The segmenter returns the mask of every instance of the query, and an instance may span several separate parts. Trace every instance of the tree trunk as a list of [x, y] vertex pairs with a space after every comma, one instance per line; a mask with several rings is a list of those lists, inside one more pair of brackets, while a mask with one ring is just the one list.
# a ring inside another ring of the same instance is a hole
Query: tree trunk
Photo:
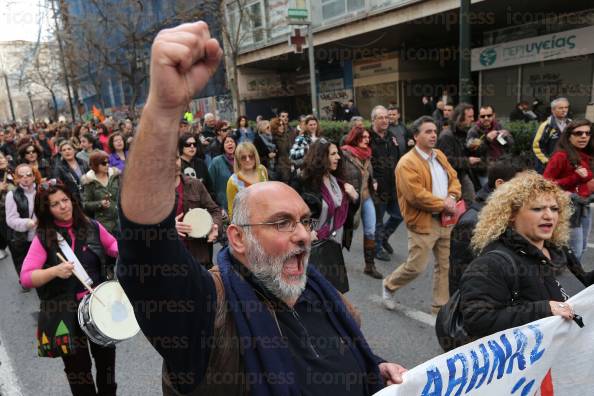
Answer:
[[54, 112], [53, 117], [56, 122], [58, 119], [58, 108], [57, 99], [55, 93], [52, 91], [54, 90], [50, 90], [51, 95], [54, 109]]

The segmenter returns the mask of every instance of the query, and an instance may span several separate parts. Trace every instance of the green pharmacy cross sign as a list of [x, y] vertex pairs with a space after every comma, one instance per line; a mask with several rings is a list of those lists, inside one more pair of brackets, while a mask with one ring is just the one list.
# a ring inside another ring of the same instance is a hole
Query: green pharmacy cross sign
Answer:
[[288, 17], [291, 19], [307, 19], [308, 15], [308, 11], [307, 9], [297, 8], [289, 8], [288, 11]]

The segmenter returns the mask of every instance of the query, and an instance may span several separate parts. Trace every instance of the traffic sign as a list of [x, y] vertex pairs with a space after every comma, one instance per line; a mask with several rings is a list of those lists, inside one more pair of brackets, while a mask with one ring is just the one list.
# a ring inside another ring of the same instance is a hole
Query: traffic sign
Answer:
[[289, 8], [288, 11], [288, 17], [294, 19], [307, 19], [308, 15], [308, 11], [307, 9], [295, 8]]

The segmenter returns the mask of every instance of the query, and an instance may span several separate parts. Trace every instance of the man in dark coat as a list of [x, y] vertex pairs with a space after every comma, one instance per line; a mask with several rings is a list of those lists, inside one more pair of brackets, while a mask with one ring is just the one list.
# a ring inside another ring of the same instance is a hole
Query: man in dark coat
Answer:
[[[376, 214], [376, 258], [383, 261], [389, 261], [393, 250], [388, 240], [402, 221], [402, 217], [396, 196], [395, 170], [398, 160], [407, 152], [407, 144], [402, 132], [398, 135], [393, 135], [389, 130], [388, 110], [383, 106], [375, 106], [371, 113], [372, 123], [372, 130], [370, 144], [372, 151], [372, 164], [374, 176], [378, 183], [378, 188], [374, 198], [374, 203]], [[384, 222], [386, 211], [389, 215], [388, 221]]]

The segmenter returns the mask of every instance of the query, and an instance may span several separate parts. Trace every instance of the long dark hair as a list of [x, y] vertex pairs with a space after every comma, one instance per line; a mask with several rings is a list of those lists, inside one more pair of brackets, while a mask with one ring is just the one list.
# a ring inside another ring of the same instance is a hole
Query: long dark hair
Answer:
[[[584, 126], [592, 127], [592, 123], [586, 119], [578, 119], [572, 121], [567, 125], [558, 142], [556, 147], [556, 151], [564, 151], [567, 153], [569, 162], [575, 167], [580, 167], [581, 161], [578, 150], [571, 144], [570, 139], [572, 132], [577, 128]], [[594, 143], [591, 136], [588, 144], [581, 151], [587, 154], [591, 157], [590, 162], [590, 167], [592, 168], [594, 164]]]
[[80, 205], [66, 186], [59, 182], [54, 184], [46, 183], [41, 184], [35, 196], [34, 208], [34, 212], [37, 218], [38, 224], [36, 233], [41, 239], [46, 241], [48, 247], [57, 247], [57, 228], [54, 222], [55, 220], [50, 210], [49, 197], [54, 194], [60, 191], [64, 193], [72, 202], [73, 215], [72, 220], [72, 227], [76, 238], [80, 240], [86, 240], [90, 225], [90, 221], [84, 213]]
[[[320, 138], [315, 143], [311, 144], [304, 158], [304, 166], [302, 170], [302, 183], [309, 191], [319, 192], [321, 189], [323, 178], [330, 170], [330, 165], [329, 156], [331, 145], [336, 144], [324, 138]], [[338, 162], [338, 168], [331, 174], [340, 179], [342, 178], [342, 170], [341, 161]]]

